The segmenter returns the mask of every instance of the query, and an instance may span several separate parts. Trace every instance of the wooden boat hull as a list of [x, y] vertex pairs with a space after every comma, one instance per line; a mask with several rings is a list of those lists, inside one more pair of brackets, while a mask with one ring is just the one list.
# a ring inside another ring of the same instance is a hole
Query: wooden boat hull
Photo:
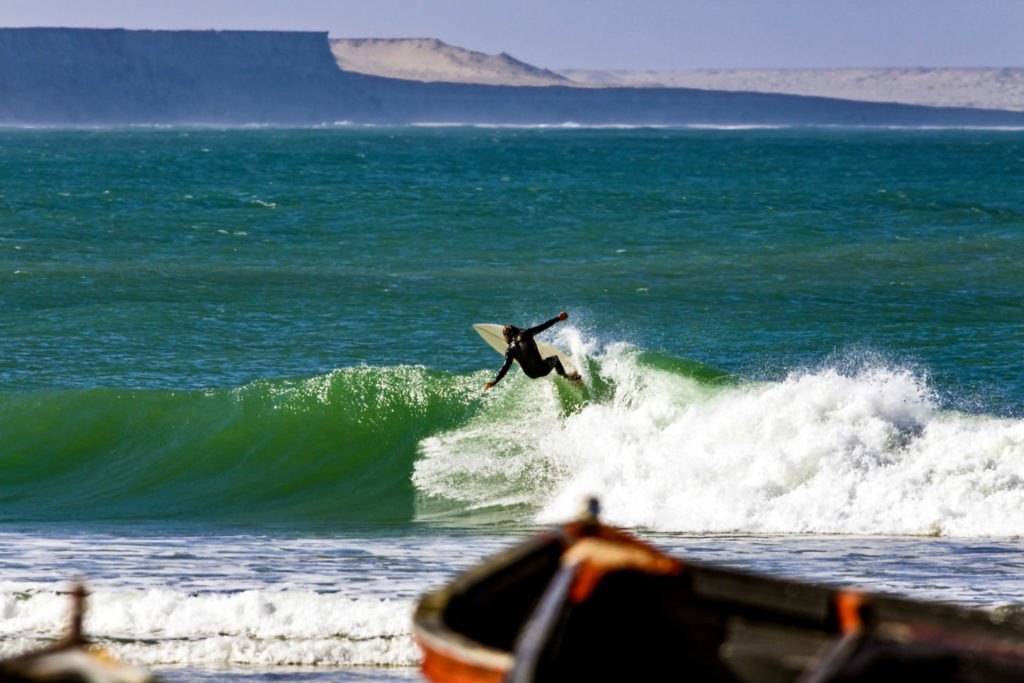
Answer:
[[451, 584], [422, 598], [414, 616], [414, 633], [424, 653], [422, 673], [435, 683], [469, 683], [506, 681], [637, 680], [666, 678], [747, 683], [894, 681], [924, 675], [931, 681], [1024, 681], [1024, 622], [1016, 618], [1001, 620], [989, 612], [834, 588], [692, 563], [673, 558], [621, 531], [593, 522], [565, 524], [522, 543], [458, 577]]

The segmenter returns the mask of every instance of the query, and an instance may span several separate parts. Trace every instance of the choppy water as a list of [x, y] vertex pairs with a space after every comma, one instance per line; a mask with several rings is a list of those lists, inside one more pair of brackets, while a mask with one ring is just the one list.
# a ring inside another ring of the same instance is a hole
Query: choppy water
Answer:
[[[81, 576], [94, 592], [87, 629], [120, 654], [177, 681], [286, 675], [297, 681], [415, 677], [408, 619], [416, 595], [536, 527], [574, 514], [583, 495], [598, 494], [610, 519], [680, 553], [736, 566], [995, 608], [1016, 604], [1024, 586], [1019, 540], [1024, 523], [1024, 380], [1016, 365], [1024, 339], [1019, 317], [1024, 281], [1024, 134], [1014, 131], [443, 129], [0, 130], [0, 655], [21, 651], [60, 631], [69, 581]], [[480, 391], [502, 361], [469, 327], [474, 322], [537, 324], [564, 309], [571, 315], [544, 337], [569, 352], [587, 381], [583, 390], [513, 372], [491, 392]]]

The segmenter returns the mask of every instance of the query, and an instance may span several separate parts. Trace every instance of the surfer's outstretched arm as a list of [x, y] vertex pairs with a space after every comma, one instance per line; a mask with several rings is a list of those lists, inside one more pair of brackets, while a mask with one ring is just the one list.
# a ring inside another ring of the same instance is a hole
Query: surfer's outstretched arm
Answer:
[[506, 374], [513, 363], [514, 359], [511, 349], [506, 351], [505, 357], [505, 361], [495, 379], [484, 386], [484, 390], [488, 390], [497, 384]]
[[564, 311], [554, 318], [534, 327], [525, 330], [522, 334], [528, 336], [532, 336], [544, 331], [549, 328], [557, 322], [566, 320], [568, 318], [568, 314]]

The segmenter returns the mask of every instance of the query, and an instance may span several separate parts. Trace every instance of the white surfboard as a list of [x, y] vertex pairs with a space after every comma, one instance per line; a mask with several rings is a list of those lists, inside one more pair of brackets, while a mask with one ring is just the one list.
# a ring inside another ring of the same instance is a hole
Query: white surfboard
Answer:
[[[505, 326], [497, 324], [474, 324], [473, 327], [490, 346], [504, 356], [507, 346], [502, 331]], [[567, 355], [557, 348], [535, 338], [534, 340], [542, 357], [546, 358], [553, 355], [558, 357], [567, 373], [571, 374], [575, 371], [575, 367]]]

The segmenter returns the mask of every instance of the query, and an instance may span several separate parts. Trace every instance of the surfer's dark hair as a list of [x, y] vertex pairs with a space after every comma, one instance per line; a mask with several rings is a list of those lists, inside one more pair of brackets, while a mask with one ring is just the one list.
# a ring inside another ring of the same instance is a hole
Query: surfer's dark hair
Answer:
[[507, 338], [512, 339], [516, 338], [520, 334], [522, 330], [516, 326], [509, 324], [511, 325], [506, 325], [503, 329], [503, 335]]

